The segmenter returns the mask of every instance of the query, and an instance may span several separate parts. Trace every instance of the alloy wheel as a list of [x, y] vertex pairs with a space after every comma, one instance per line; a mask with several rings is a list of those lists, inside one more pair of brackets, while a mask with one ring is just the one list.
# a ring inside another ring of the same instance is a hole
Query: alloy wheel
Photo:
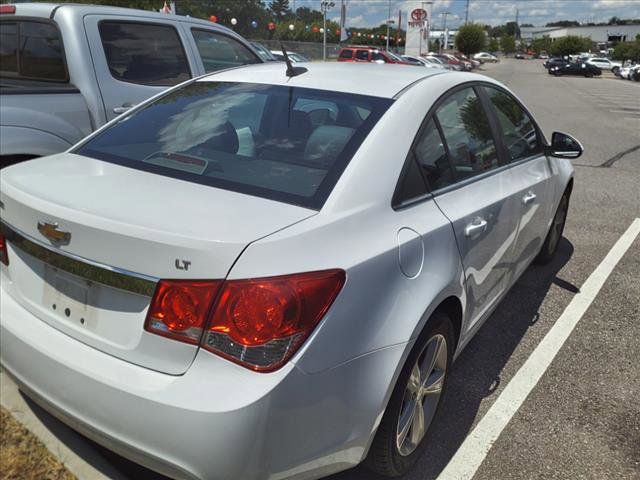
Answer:
[[413, 367], [406, 386], [397, 424], [396, 437], [396, 445], [399, 452], [402, 456], [408, 456], [416, 449], [424, 437], [434, 417], [442, 392], [447, 371], [448, 354], [446, 338], [442, 335], [438, 334], [430, 338], [424, 347]]

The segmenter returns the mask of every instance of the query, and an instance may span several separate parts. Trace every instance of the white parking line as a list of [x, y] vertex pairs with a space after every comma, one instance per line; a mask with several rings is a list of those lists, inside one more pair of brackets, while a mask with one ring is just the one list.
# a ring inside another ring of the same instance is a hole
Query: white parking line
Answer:
[[438, 477], [438, 480], [470, 480], [482, 463], [496, 440], [550, 365], [556, 355], [592, 302], [613, 270], [640, 232], [640, 218], [636, 218], [585, 282], [553, 326], [508, 384], [485, 415], [465, 440]]

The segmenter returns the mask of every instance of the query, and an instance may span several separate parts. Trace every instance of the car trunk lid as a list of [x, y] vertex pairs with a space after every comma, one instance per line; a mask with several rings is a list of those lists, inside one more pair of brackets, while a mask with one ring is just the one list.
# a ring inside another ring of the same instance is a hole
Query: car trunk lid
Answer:
[[13, 297], [45, 323], [97, 349], [139, 365], [172, 374], [184, 373], [194, 357], [198, 347], [144, 332], [143, 325], [157, 279], [224, 279], [237, 258], [248, 244], [315, 214], [314, 210], [174, 179], [72, 154], [61, 154], [16, 165], [4, 170], [1, 181], [2, 218], [9, 245], [8, 281], [3, 284]]

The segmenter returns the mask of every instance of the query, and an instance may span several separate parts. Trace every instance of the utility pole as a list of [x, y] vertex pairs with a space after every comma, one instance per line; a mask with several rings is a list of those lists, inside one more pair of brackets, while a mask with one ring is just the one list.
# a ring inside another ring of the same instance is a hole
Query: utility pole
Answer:
[[519, 39], [520, 35], [519, 34], [519, 29], [518, 25], [519, 19], [519, 9], [516, 9], [515, 30], [515, 38], [518, 39]]
[[388, 13], [386, 25], [387, 25], [386, 34], [386, 49], [388, 52], [389, 48], [389, 40], [390, 32], [391, 14], [391, 0], [389, 0], [388, 3]]
[[469, 23], [468, 22], [469, 7], [470, 1], [468, 0], [466, 2], [465, 20], [465, 24]]
[[323, 15], [323, 61], [326, 61], [326, 39], [327, 35], [326, 22], [326, 18], [327, 10], [335, 6], [334, 1], [322, 0], [321, 4], [321, 8]]
[[430, 33], [432, 20], [433, 0], [429, 0], [429, 1], [422, 2], [424, 7], [424, 3], [425, 4], [429, 5], [429, 12], [427, 24], [426, 46], [427, 54], [430, 50]]
[[443, 34], [444, 32], [444, 45], [443, 49], [447, 50], [448, 42], [448, 37], [446, 24], [447, 20], [447, 16], [451, 14], [451, 12], [446, 11], [448, 12], [443, 12], [440, 14], [444, 16]]

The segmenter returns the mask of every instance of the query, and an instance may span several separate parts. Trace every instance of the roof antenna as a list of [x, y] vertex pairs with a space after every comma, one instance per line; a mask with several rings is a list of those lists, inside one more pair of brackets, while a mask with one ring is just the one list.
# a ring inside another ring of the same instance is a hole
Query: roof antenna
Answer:
[[290, 59], [282, 42], [280, 42], [281, 50], [287, 66], [286, 76], [291, 78], [299, 75], [304, 73], [308, 71], [305, 67], [294, 67]]

